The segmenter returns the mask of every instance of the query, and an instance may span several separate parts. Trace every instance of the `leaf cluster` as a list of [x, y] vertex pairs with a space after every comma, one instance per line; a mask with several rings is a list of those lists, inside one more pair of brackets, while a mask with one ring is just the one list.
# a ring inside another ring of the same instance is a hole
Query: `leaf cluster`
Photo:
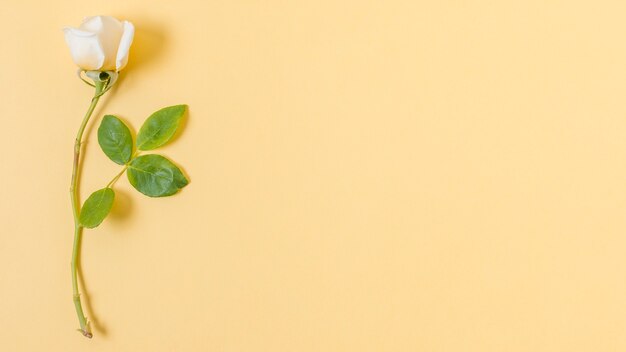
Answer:
[[[187, 109], [187, 105], [175, 105], [158, 110], [148, 117], [140, 129], [135, 140], [131, 131], [122, 120], [113, 115], [105, 115], [98, 129], [98, 142], [102, 150], [109, 159], [118, 164], [124, 166], [122, 173], [126, 172], [129, 182], [137, 190], [148, 197], [164, 197], [173, 195], [190, 183], [178, 166], [164, 156], [157, 154], [150, 154], [140, 155], [141, 152], [154, 150], [166, 144], [174, 137], [180, 126]], [[120, 174], [105, 187], [92, 193], [84, 203], [79, 214], [80, 225], [87, 228], [97, 227], [108, 215], [114, 203], [115, 193], [111, 186]]]

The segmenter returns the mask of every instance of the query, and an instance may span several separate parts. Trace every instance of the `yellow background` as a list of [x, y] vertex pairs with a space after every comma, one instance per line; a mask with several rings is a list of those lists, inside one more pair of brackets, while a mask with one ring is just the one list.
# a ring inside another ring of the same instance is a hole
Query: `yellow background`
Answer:
[[[0, 67], [1, 179], [0, 218], [0, 351], [626, 351], [626, 3], [622, 1], [120, 1], [10, 1], [2, 5]], [[129, 65], [115, 90], [104, 98], [87, 138], [81, 198], [106, 184], [120, 169], [100, 152], [93, 127], [104, 113], [118, 114], [137, 130], [150, 113], [164, 106], [187, 102], [191, 109], [181, 137], [161, 151], [184, 167], [192, 183], [179, 194], [167, 199], [150, 199], [134, 191], [124, 176], [116, 186], [118, 197], [113, 213], [99, 228], [85, 232], [82, 255], [87, 314], [95, 323], [95, 337], [89, 341], [73, 330], [79, 327], [71, 300], [70, 259], [73, 226], [68, 193], [74, 135], [93, 91], [78, 80], [60, 29], [93, 14], [108, 14], [134, 22], [137, 30]]]

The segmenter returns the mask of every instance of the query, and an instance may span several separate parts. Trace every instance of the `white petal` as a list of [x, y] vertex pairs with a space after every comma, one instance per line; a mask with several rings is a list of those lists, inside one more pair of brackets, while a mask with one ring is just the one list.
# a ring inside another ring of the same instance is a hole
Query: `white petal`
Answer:
[[123, 27], [124, 25], [124, 30], [122, 35], [117, 53], [116, 62], [116, 70], [119, 71], [123, 69], [126, 65], [128, 61], [129, 51], [131, 45], [134, 37], [134, 33], [135, 29], [132, 23], [124, 20]]
[[94, 33], [98, 33], [102, 28], [102, 21], [100, 17], [101, 16], [94, 16], [90, 17], [86, 17], [78, 28], [82, 30]]
[[93, 33], [84, 31], [78, 29], [66, 27], [64, 29], [65, 39], [70, 49], [73, 60], [79, 67], [85, 70], [98, 70], [102, 67], [105, 60], [105, 56], [97, 35]]
[[103, 50], [105, 58], [101, 70], [115, 70], [116, 62], [116, 57], [120, 41], [124, 28], [123, 24], [115, 18], [110, 16], [96, 16], [86, 18], [81, 25], [79, 29], [90, 32], [96, 33]]

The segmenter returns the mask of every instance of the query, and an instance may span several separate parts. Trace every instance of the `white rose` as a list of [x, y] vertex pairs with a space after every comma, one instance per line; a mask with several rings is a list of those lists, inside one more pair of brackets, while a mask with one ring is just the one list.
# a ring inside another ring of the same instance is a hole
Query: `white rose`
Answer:
[[73, 60], [81, 69], [88, 71], [113, 71], [117, 72], [123, 69], [127, 65], [129, 51], [134, 35], [134, 27], [131, 22], [125, 21], [122, 22], [113, 17], [107, 16], [95, 16], [86, 18], [78, 29], [69, 27], [64, 28], [65, 39], [70, 49]]

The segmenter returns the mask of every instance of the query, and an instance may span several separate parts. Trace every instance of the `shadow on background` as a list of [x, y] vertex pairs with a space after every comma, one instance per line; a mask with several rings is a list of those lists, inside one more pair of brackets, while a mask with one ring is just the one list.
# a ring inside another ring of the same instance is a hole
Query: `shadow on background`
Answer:
[[134, 74], [148, 70], [161, 59], [161, 55], [167, 48], [167, 40], [166, 31], [160, 23], [145, 19], [128, 19], [135, 25], [135, 33], [129, 54], [129, 60], [127, 65], [120, 73], [120, 85], [127, 74]]
[[132, 213], [133, 205], [132, 197], [126, 192], [117, 188], [115, 191], [115, 199], [114, 204], [108, 216], [111, 221], [115, 221], [122, 220], [128, 217]]

